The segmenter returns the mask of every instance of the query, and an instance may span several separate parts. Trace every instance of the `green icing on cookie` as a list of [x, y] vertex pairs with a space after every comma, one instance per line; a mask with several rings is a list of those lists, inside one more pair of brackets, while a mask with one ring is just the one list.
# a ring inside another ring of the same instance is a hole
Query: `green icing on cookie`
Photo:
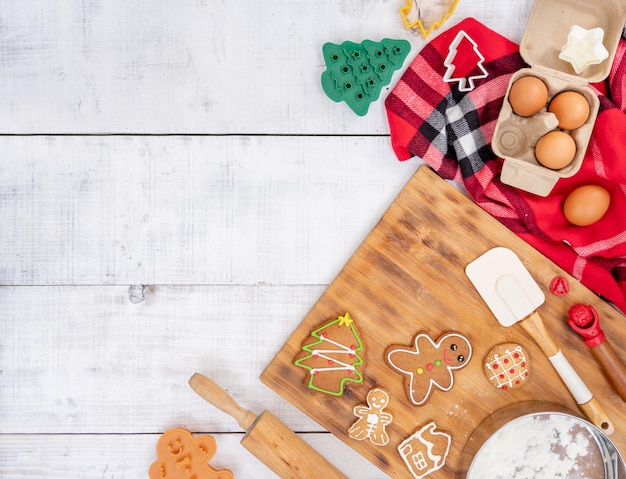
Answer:
[[318, 391], [337, 396], [342, 396], [346, 382], [363, 383], [363, 377], [358, 367], [363, 365], [363, 359], [361, 355], [363, 351], [363, 345], [350, 313], [347, 313], [311, 332], [311, 341], [302, 346], [302, 350], [294, 362], [295, 365], [306, 369], [310, 372], [307, 376], [307, 387]]

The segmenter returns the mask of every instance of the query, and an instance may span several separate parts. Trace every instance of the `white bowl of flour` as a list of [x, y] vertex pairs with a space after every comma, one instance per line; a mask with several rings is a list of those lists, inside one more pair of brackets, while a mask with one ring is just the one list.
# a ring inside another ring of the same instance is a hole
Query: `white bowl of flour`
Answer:
[[[466, 449], [478, 448], [477, 452], [470, 451], [471, 461], [464, 477], [468, 479], [553, 479], [557, 478], [580, 479], [626, 479], [626, 467], [623, 459], [615, 446], [605, 434], [586, 420], [563, 411], [562, 407], [546, 407], [545, 403], [537, 404], [523, 403], [498, 413], [480, 425], [468, 442]], [[525, 409], [529, 409], [535, 412], [518, 414]], [[517, 415], [512, 419], [507, 418], [512, 414]]]

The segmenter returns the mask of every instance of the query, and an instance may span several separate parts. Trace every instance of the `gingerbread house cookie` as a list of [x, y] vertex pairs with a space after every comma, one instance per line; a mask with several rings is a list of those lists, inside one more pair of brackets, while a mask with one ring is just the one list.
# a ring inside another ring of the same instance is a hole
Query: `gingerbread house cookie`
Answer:
[[450, 435], [444, 432], [437, 430], [435, 422], [430, 422], [415, 432], [409, 437], [399, 444], [398, 451], [409, 471], [415, 479], [421, 479], [440, 469], [444, 466], [449, 452], [452, 439]]
[[420, 406], [426, 403], [435, 388], [445, 391], [451, 390], [454, 383], [453, 372], [466, 366], [472, 356], [472, 346], [467, 338], [457, 333], [447, 333], [434, 341], [426, 334], [415, 335], [413, 348], [396, 345], [386, 348], [385, 357], [387, 364], [395, 370], [405, 375], [404, 383], [407, 396], [414, 405]]
[[363, 364], [363, 345], [355, 323], [350, 313], [346, 312], [344, 315], [312, 331], [310, 337], [294, 360], [294, 365], [307, 369], [306, 383], [309, 388], [332, 395], [339, 396], [343, 394], [345, 382], [363, 383], [363, 377], [359, 369]]

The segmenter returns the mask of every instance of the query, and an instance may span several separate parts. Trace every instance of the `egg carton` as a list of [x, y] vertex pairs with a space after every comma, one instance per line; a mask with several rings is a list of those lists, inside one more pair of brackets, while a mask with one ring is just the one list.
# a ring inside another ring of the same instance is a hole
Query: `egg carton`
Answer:
[[[604, 80], [609, 73], [626, 18], [626, 2], [622, 0], [604, 0], [600, 2], [590, 2], [586, 0], [535, 0], [520, 46], [520, 54], [529, 66], [514, 73], [509, 82], [502, 107], [497, 120], [492, 141], [492, 150], [504, 160], [501, 177], [503, 183], [543, 197], [548, 196], [559, 179], [571, 177], [578, 172], [582, 164], [599, 108], [599, 98], [588, 84]], [[535, 145], [542, 136], [558, 127], [556, 116], [547, 110], [549, 103], [559, 92], [574, 91], [580, 93], [589, 102], [590, 114], [584, 124], [574, 130], [568, 131], [576, 145], [576, 153], [572, 161], [566, 166], [557, 170], [548, 168], [540, 164], [535, 157]], [[521, 77], [530, 75], [539, 78], [548, 88], [548, 102], [540, 112], [530, 117], [525, 117], [515, 114], [508, 99], [512, 84]], [[602, 29], [603, 37], [598, 40], [598, 29]]]

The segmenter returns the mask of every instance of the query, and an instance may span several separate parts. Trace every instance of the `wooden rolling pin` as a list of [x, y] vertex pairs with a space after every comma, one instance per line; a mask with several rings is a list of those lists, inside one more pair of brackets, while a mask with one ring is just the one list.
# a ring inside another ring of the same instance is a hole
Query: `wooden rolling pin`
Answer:
[[200, 373], [196, 373], [189, 379], [189, 385], [197, 394], [222, 411], [236, 419], [238, 423], [246, 432], [240, 443], [264, 464], [281, 478], [286, 479], [300, 478], [309, 479], [316, 477], [327, 479], [349, 479], [309, 445], [269, 412], [265, 411], [258, 415], [241, 407], [228, 393], [210, 379]]
[[609, 381], [622, 400], [626, 402], [626, 366], [617, 355], [611, 345], [606, 339], [605, 335], [600, 326], [599, 315], [593, 306], [589, 305], [576, 304], [569, 309], [568, 316], [568, 324], [572, 330], [579, 334], [583, 339], [586, 345], [590, 347], [591, 351], [602, 368]]

